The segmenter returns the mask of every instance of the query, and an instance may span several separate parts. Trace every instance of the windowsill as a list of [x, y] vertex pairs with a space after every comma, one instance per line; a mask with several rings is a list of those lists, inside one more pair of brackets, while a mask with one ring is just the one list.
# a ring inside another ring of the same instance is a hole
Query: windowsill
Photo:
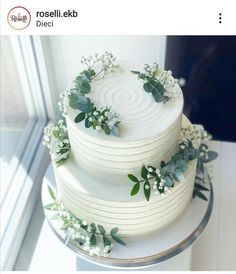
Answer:
[[[236, 143], [218, 142], [213, 142], [211, 146], [213, 149], [219, 152], [219, 156], [214, 163], [214, 177], [213, 181], [214, 187], [214, 197], [215, 195], [214, 207], [211, 219], [205, 231], [197, 243], [193, 246], [192, 266], [192, 270], [231, 270], [236, 269], [235, 255], [236, 238], [232, 236], [236, 230], [236, 220], [232, 218], [236, 204], [235, 196], [236, 190], [236, 186], [234, 183], [234, 157], [236, 154]], [[39, 197], [34, 210], [33, 215], [15, 266], [14, 270], [29, 270], [33, 271], [44, 270], [50, 271], [65, 270], [69, 271], [82, 270], [101, 270], [99, 267], [77, 259], [75, 254], [64, 245], [55, 235], [45, 220], [41, 203], [41, 197]]]

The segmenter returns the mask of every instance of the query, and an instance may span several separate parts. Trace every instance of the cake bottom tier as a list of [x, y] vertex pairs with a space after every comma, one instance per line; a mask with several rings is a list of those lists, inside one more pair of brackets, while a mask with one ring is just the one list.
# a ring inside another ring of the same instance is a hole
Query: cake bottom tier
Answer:
[[90, 223], [100, 224], [109, 230], [115, 227], [119, 227], [119, 234], [124, 237], [133, 236], [150, 233], [163, 227], [169, 224], [179, 217], [191, 201], [196, 169], [196, 160], [190, 162], [187, 172], [185, 174], [185, 181], [181, 183], [176, 183], [169, 193], [162, 195], [155, 195], [152, 193], [149, 201], [146, 201], [142, 190], [135, 196], [130, 197], [130, 191], [134, 183], [126, 184], [110, 184], [99, 181], [85, 172], [78, 168], [73, 158], [71, 158], [64, 163], [63, 166], [57, 167], [54, 166], [54, 170], [58, 189], [65, 207], [80, 218]]

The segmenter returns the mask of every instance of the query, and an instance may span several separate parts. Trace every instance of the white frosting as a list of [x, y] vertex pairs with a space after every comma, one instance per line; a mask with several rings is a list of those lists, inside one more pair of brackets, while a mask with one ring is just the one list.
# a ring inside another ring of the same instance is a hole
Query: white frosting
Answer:
[[[119, 234], [126, 236], [133, 236], [139, 234], [147, 233], [158, 229], [170, 223], [182, 213], [191, 200], [196, 168], [196, 160], [189, 163], [189, 167], [185, 175], [185, 182], [175, 184], [174, 188], [171, 189], [171, 193], [167, 193], [164, 197], [152, 194], [149, 203], [145, 200], [142, 189], [136, 196], [131, 197], [130, 192], [133, 183], [129, 181], [124, 183], [112, 183], [112, 177], [110, 177], [111, 183], [104, 182], [97, 177], [92, 176], [83, 170], [78, 168], [77, 162], [73, 158], [66, 161], [65, 164], [59, 167], [54, 167], [56, 177], [57, 185], [63, 201], [66, 207], [79, 217], [88, 221], [103, 225], [106, 229], [110, 229], [114, 227], [119, 227]], [[184, 127], [189, 125], [189, 121], [184, 117], [183, 122]]]
[[[123, 122], [119, 125], [120, 137], [116, 137], [111, 135], [107, 136], [102, 132], [98, 132], [92, 129], [86, 129], [83, 122], [77, 124], [73, 121], [79, 111], [69, 109], [67, 117], [67, 124], [69, 137], [72, 149], [72, 153], [78, 166], [103, 181], [113, 183], [122, 182], [127, 182], [126, 174], [131, 173], [136, 174], [139, 170], [143, 163], [154, 165], [158, 165], [161, 160], [166, 160], [172, 154], [175, 149], [180, 132], [183, 103], [183, 97], [181, 92], [175, 99], [164, 104], [155, 102], [153, 96], [143, 90], [143, 82], [137, 79], [137, 75], [132, 74], [130, 70], [142, 70], [143, 65], [126, 63], [121, 66], [123, 70], [110, 74], [104, 79], [97, 81], [93, 81], [90, 96], [97, 107], [110, 105], [113, 110], [120, 114], [120, 120]], [[180, 91], [179, 85], [175, 85], [175, 89]], [[112, 182], [110, 179], [112, 175]]]

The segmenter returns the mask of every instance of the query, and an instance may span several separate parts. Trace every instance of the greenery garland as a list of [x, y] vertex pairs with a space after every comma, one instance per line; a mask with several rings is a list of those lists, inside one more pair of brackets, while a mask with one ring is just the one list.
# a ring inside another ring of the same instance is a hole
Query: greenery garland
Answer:
[[179, 93], [173, 89], [178, 80], [173, 78], [171, 75], [172, 75], [171, 71], [166, 71], [162, 69], [160, 69], [158, 65], [154, 63], [153, 67], [149, 66], [151, 65], [145, 64], [144, 68], [144, 72], [136, 71], [132, 71], [132, 73], [136, 74], [138, 77], [138, 79], [144, 80], [143, 88], [147, 93], [151, 93], [153, 96], [155, 101], [158, 103], [162, 102], [165, 103], [170, 100], [171, 97], [173, 97]]
[[[92, 128], [98, 131], [103, 131], [106, 135], [112, 134], [115, 136], [119, 136], [118, 124], [121, 122], [118, 118], [118, 114], [112, 111], [110, 107], [108, 106], [97, 108], [91, 100], [86, 95], [90, 93], [91, 89], [91, 85], [92, 81], [97, 80], [103, 79], [106, 75], [116, 70], [119, 66], [113, 63], [116, 59], [111, 53], [105, 52], [105, 54], [100, 56], [97, 54], [93, 57], [91, 56], [87, 58], [83, 57], [82, 58], [81, 62], [87, 66], [88, 68], [80, 73], [77, 77], [74, 82], [75, 86], [67, 92], [68, 99], [69, 105], [71, 108], [79, 110], [80, 112], [74, 119], [74, 123], [79, 123], [83, 121], [86, 128]], [[64, 105], [60, 104], [62, 111], [65, 111]]]
[[87, 221], [81, 219], [76, 216], [70, 211], [65, 208], [62, 202], [56, 195], [52, 188], [48, 184], [48, 190], [53, 202], [43, 207], [46, 209], [54, 211], [57, 214], [53, 216], [53, 219], [59, 221], [61, 225], [60, 228], [64, 233], [65, 240], [66, 244], [70, 242], [81, 247], [92, 255], [100, 255], [104, 256], [108, 255], [111, 251], [115, 243], [117, 243], [125, 246], [126, 244], [117, 234], [119, 229], [116, 227], [107, 232], [102, 225], [97, 225], [94, 223], [88, 224]]
[[141, 167], [141, 179], [138, 179], [134, 174], [128, 174], [128, 177], [134, 184], [131, 190], [131, 196], [137, 195], [142, 185], [145, 198], [149, 201], [152, 187], [154, 194], [164, 194], [170, 191], [170, 188], [174, 188], [175, 182], [184, 182], [185, 178], [183, 174], [187, 171], [189, 162], [195, 159], [198, 159], [197, 168], [197, 174], [195, 181], [193, 193], [193, 197], [198, 196], [203, 199], [207, 200], [206, 196], [200, 191], [206, 191], [208, 190], [204, 185], [206, 181], [210, 182], [211, 178], [204, 164], [214, 160], [218, 155], [216, 152], [208, 150], [208, 146], [205, 144], [200, 142], [208, 140], [212, 137], [204, 131], [202, 127], [199, 129], [193, 126], [182, 128], [182, 140], [178, 147], [177, 151], [168, 162], [162, 161], [159, 169], [149, 165]]

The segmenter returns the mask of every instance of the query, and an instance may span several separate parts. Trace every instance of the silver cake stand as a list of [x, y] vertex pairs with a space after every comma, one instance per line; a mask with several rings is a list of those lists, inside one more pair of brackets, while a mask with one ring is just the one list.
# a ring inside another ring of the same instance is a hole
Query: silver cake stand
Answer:
[[[213, 189], [211, 184], [210, 187], [210, 192], [204, 192], [209, 201], [204, 201], [196, 197], [182, 215], [174, 222], [167, 227], [152, 234], [144, 237], [134, 238], [126, 242], [128, 246], [115, 245], [111, 253], [108, 257], [92, 256], [81, 248], [70, 243], [70, 242], [65, 245], [75, 252], [78, 256], [94, 265], [94, 264], [112, 269], [116, 268], [121, 269], [133, 269], [152, 268], [153, 266], [157, 266], [172, 260], [178, 257], [183, 261], [181, 257], [184, 253], [190, 253], [187, 260], [191, 261], [191, 248], [204, 230], [210, 218], [213, 206]], [[42, 186], [42, 205], [50, 204], [52, 200], [48, 192], [47, 184], [56, 190], [56, 185], [52, 166], [50, 163], [45, 175]], [[52, 218], [53, 212], [49, 210], [44, 210], [46, 218], [50, 226], [60, 240], [65, 243], [63, 232], [61, 232], [57, 222]]]

